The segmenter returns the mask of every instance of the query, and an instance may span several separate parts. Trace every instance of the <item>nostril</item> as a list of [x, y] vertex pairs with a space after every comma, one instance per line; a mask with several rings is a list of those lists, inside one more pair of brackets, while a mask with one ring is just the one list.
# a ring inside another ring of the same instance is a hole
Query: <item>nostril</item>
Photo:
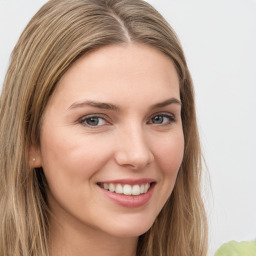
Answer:
[[137, 149], [128, 151], [122, 150], [121, 152], [121, 150], [116, 153], [115, 158], [117, 163], [122, 166], [133, 169], [141, 169], [149, 165], [154, 161], [154, 157], [152, 153], [149, 151], [139, 151], [141, 152], [135, 150]]

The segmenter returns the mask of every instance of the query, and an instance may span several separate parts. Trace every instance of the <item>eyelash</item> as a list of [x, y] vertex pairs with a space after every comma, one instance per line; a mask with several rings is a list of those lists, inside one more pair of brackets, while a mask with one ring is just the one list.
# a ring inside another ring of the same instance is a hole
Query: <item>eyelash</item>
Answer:
[[102, 116], [97, 114], [93, 114], [95, 115], [89, 115], [84, 117], [79, 120], [79, 123], [85, 126], [91, 127], [95, 128], [103, 126], [103, 125], [98, 126], [98, 124], [96, 125], [91, 125], [87, 123], [86, 122], [90, 119], [94, 118], [95, 119], [99, 119], [97, 120], [101, 119], [105, 121], [104, 122], [108, 123], [108, 122], [105, 117]]
[[[153, 114], [155, 115], [151, 116], [150, 121], [150, 123], [154, 124], [153, 122], [152, 123], [152, 119], [158, 117], [167, 118], [168, 120], [168, 122], [166, 123], [162, 123], [158, 125], [168, 125], [169, 125], [174, 122], [176, 121], [174, 115], [167, 113], [156, 113], [158, 114]], [[155, 124], [156, 125], [157, 125], [159, 124]]]
[[[157, 113], [150, 117], [150, 119], [147, 123], [155, 125], [169, 125], [174, 122], [176, 121], [174, 115], [165, 113]], [[106, 118], [102, 116], [97, 114], [92, 114], [94, 115], [89, 115], [82, 118], [78, 121], [81, 124], [85, 126], [87, 126], [92, 128], [96, 128], [106, 125], [104, 124], [98, 125], [99, 124], [99, 119], [100, 119], [104, 120], [105, 124], [109, 123]], [[167, 123], [157, 123], [159, 124], [153, 123], [152, 119], [157, 117], [161, 117], [164, 121], [164, 118], [167, 118], [168, 119]], [[96, 124], [96, 125], [91, 125], [86, 122], [90, 120], [88, 119], [95, 119], [98, 121]]]

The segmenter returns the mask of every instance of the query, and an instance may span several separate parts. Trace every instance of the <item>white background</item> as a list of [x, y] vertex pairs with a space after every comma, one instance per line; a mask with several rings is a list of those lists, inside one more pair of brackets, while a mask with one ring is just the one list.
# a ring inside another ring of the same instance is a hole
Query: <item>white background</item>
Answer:
[[[178, 34], [184, 48], [188, 63], [195, 85], [198, 119], [203, 149], [208, 170], [204, 180], [203, 192], [207, 208], [210, 229], [209, 236], [210, 247], [209, 254], [211, 256], [222, 243], [231, 240], [250, 240], [256, 238], [256, 166], [255, 162], [256, 152], [256, 67], [256, 0], [225, 0], [221, 1], [207, 0], [147, 0], [163, 14]], [[46, 0], [0, 0], [0, 86], [1, 88], [8, 63], [9, 55], [24, 27], [32, 16]]]

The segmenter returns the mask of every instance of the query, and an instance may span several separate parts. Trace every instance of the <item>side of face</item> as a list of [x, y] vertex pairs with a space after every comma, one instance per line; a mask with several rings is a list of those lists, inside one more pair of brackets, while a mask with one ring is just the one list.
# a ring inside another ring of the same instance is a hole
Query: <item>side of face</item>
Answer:
[[72, 66], [62, 77], [45, 110], [40, 137], [41, 143], [40, 149], [32, 148], [31, 155], [36, 158], [36, 165], [43, 168], [49, 187], [47, 192], [51, 210], [61, 225], [72, 225], [82, 229], [91, 230], [117, 237], [136, 237], [146, 232], [151, 226], [172, 192], [183, 157], [184, 144], [178, 76], [171, 60], [161, 52], [149, 46], [131, 43], [126, 45], [114, 45], [103, 47], [80, 58]]

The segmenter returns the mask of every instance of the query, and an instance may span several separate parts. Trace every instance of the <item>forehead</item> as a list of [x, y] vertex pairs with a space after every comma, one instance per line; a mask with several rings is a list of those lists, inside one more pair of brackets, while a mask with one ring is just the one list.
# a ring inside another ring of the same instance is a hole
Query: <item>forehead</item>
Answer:
[[91, 98], [95, 96], [100, 97], [120, 96], [129, 95], [134, 98], [141, 94], [142, 99], [156, 97], [156, 94], [164, 96], [168, 92], [175, 95], [169, 95], [179, 98], [179, 81], [177, 73], [171, 59], [160, 51], [150, 46], [132, 43], [132, 44], [106, 46], [84, 55], [73, 64], [60, 80], [54, 93], [55, 95], [59, 95], [62, 100], [66, 99], [67, 97], [76, 99], [90, 94]]

